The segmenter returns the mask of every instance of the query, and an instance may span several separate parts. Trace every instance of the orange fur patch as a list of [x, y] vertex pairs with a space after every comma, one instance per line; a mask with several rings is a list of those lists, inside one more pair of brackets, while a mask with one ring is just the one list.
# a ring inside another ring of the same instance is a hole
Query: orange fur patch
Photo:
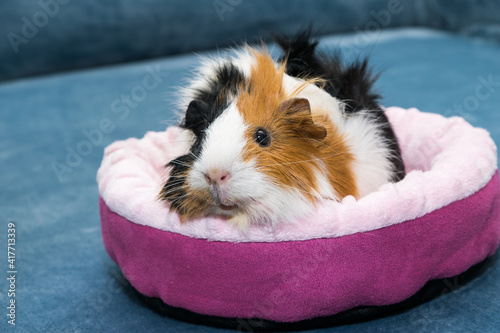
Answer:
[[[266, 50], [259, 52], [255, 50], [253, 54], [256, 60], [245, 88], [241, 92], [238, 99], [237, 106], [249, 128], [246, 134], [247, 148], [243, 155], [245, 161], [255, 160], [259, 171], [265, 174], [274, 181], [275, 185], [285, 189], [294, 188], [298, 189], [310, 202], [314, 203], [314, 189], [318, 188], [316, 173], [324, 174], [337, 195], [342, 198], [348, 195], [359, 196], [352, 170], [352, 165], [354, 158], [343, 138], [327, 117], [319, 115], [312, 118], [309, 102], [305, 103], [303, 99], [290, 100], [295, 98], [308, 84], [313, 84], [320, 81], [314, 78], [304, 82], [290, 95], [286, 95], [283, 88], [283, 78], [285, 65], [281, 64], [278, 68]], [[271, 142], [270, 147], [260, 147], [254, 140], [254, 134], [258, 128], [263, 128], [270, 132]], [[326, 128], [326, 137], [323, 136]]]

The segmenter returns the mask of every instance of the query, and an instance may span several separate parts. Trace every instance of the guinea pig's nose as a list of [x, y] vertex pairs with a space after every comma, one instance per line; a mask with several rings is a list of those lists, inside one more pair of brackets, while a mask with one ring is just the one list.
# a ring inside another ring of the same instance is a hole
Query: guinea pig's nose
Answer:
[[205, 174], [205, 178], [206, 182], [210, 185], [215, 184], [219, 186], [221, 185], [225, 185], [231, 177], [229, 172], [225, 171], [210, 171]]

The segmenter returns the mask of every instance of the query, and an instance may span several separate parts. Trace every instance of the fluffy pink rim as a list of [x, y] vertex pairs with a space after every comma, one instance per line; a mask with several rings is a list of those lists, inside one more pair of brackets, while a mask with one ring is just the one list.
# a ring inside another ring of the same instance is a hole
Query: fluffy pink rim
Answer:
[[255, 226], [244, 234], [220, 218], [205, 218], [180, 225], [178, 214], [169, 212], [167, 204], [157, 200], [157, 196], [168, 175], [164, 167], [167, 162], [181, 153], [178, 143], [179, 128], [171, 127], [163, 132], [149, 132], [141, 139], [131, 139], [116, 142], [107, 147], [97, 177], [100, 196], [110, 210], [135, 223], [191, 237], [211, 240], [237, 242], [274, 242], [338, 237], [375, 230], [420, 217], [456, 201], [469, 197], [485, 186], [495, 173], [497, 162], [496, 146], [486, 130], [473, 127], [461, 118], [445, 118], [439, 115], [421, 112], [415, 109], [407, 110], [391, 106], [386, 112], [399, 140], [408, 174], [403, 181], [383, 186], [380, 190], [357, 201], [352, 197], [345, 198], [341, 203], [329, 202], [321, 206], [315, 214], [295, 224], [283, 223], [275, 230]]

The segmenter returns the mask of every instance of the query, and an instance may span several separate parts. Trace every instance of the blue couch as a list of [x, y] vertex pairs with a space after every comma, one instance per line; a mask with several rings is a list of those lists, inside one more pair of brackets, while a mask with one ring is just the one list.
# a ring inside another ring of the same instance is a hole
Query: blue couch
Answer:
[[[4, 313], [0, 322], [0, 332], [14, 331], [8, 317], [10, 301], [15, 300], [15, 328], [19, 332], [139, 332], [150, 331], [173, 332], [216, 332], [220, 330], [164, 318], [144, 306], [105, 251], [101, 240], [96, 177], [104, 147], [116, 140], [142, 136], [148, 131], [159, 131], [176, 122], [175, 92], [199, 60], [193, 52], [209, 54], [243, 40], [267, 39], [270, 33], [289, 33], [312, 22], [320, 35], [320, 48], [325, 51], [339, 49], [347, 60], [369, 55], [373, 69], [382, 73], [375, 86], [386, 106], [414, 107], [447, 116], [461, 116], [476, 126], [487, 128], [498, 146], [500, 138], [500, 3], [496, 1], [379, 0], [361, 1], [250, 1], [232, 0], [196, 1], [98, 1], [42, 0], [37, 2], [22, 0], [0, 4], [0, 144], [0, 219], [2, 223], [0, 242], [4, 255], [3, 271], [15, 270], [15, 297], [11, 295], [12, 281], [0, 279], [0, 303]], [[498, 332], [500, 324], [500, 264], [493, 264], [486, 272], [464, 286], [459, 282], [443, 284], [443, 296], [405, 312], [369, 322], [323, 329], [316, 332], [449, 332]], [[7, 242], [9, 229], [16, 229], [15, 260], [8, 268]]]

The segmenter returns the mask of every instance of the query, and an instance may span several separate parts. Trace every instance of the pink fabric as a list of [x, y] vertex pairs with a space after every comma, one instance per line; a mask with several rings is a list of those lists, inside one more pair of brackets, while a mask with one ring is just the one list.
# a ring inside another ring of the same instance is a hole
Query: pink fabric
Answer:
[[333, 314], [361, 305], [384, 305], [399, 302], [411, 296], [429, 280], [453, 276], [462, 272], [495, 252], [500, 238], [500, 197], [498, 172], [486, 186], [473, 195], [431, 212], [421, 217], [381, 229], [334, 238], [270, 243], [258, 242], [232, 243], [199, 239], [134, 223], [111, 211], [101, 198], [100, 203], [104, 244], [110, 256], [121, 268], [125, 276], [138, 291], [148, 296], [161, 298], [165, 303], [203, 314], [227, 317], [251, 318], [255, 317], [283, 322], [294, 321]]
[[177, 214], [168, 212], [168, 204], [157, 200], [157, 196], [168, 175], [164, 166], [169, 160], [183, 153], [183, 146], [178, 142], [179, 129], [173, 127], [164, 132], [150, 132], [142, 139], [130, 139], [113, 143], [107, 149], [98, 173], [99, 193], [110, 209], [134, 223], [193, 237], [219, 241], [242, 242], [272, 242], [337, 237], [375, 230], [423, 216], [452, 202], [466, 198], [485, 186], [491, 179], [496, 169], [497, 155], [495, 144], [485, 130], [473, 127], [462, 119], [457, 117], [448, 119], [436, 114], [423, 113], [415, 109], [388, 108], [386, 112], [393, 126], [402, 148], [403, 156], [408, 173], [403, 181], [383, 186], [380, 190], [357, 201], [352, 197], [345, 198], [342, 203], [328, 202], [321, 206], [316, 213], [306, 220], [282, 224], [275, 230], [255, 226], [244, 234], [220, 218], [206, 218], [180, 225]]

